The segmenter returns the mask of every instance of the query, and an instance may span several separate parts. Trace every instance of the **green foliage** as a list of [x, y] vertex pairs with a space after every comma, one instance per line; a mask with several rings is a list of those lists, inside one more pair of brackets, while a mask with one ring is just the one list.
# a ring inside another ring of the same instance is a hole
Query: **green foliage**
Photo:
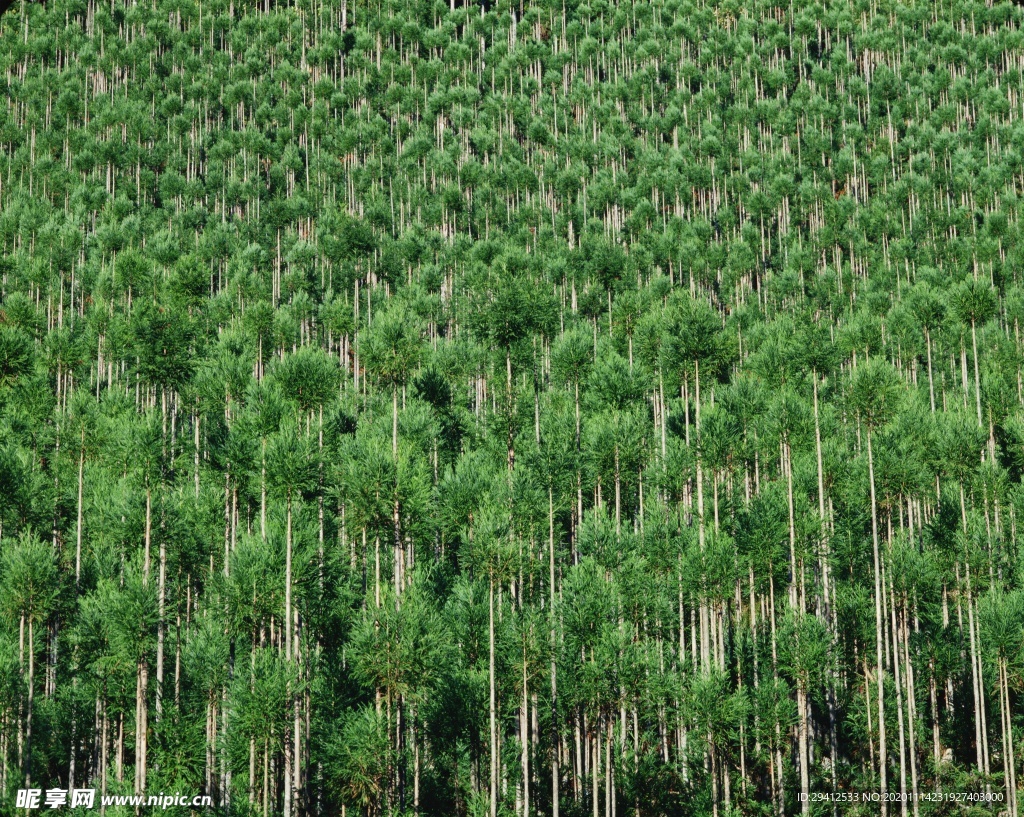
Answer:
[[395, 763], [388, 736], [388, 725], [386, 719], [368, 704], [349, 715], [339, 732], [332, 759], [332, 779], [343, 801], [371, 813], [376, 813], [385, 794], [388, 780]]
[[1024, 407], [1021, 7], [1005, 0], [934, 4], [719, 2], [409, 3], [87, 3], [15, 3], [0, 19], [0, 596], [0, 773], [8, 788], [73, 786], [201, 791], [226, 815], [525, 815], [559, 814], [797, 814], [800, 790], [878, 791], [884, 754], [888, 789], [1007, 791], [1011, 742], [1021, 780]]
[[31, 372], [33, 367], [34, 352], [31, 341], [24, 333], [13, 327], [3, 326], [0, 330], [0, 386], [9, 386], [16, 382], [19, 378]]
[[5, 540], [2, 565], [0, 565], [0, 609], [7, 618], [14, 621], [31, 621], [37, 624], [46, 620], [57, 599], [59, 589], [57, 568], [54, 562], [52, 551], [28, 530], [15, 541]]
[[376, 318], [371, 328], [364, 331], [362, 338], [362, 351], [367, 367], [384, 387], [393, 388], [403, 385], [414, 368], [420, 352], [419, 335], [414, 321], [408, 311], [396, 305]]

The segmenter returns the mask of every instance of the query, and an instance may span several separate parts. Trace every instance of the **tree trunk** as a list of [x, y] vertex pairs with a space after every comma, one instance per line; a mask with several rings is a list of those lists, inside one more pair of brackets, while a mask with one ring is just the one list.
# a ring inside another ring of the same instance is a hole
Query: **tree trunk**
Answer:
[[495, 666], [495, 633], [494, 610], [494, 578], [491, 574], [489, 584], [489, 724], [490, 752], [489, 811], [490, 817], [497, 817], [497, 787], [499, 766], [498, 759], [497, 734], [497, 712]]
[[151, 541], [152, 525], [151, 488], [149, 484], [149, 480], [147, 475], [146, 482], [146, 500], [145, 519], [144, 542], [144, 584], [148, 584], [151, 567]]
[[621, 533], [621, 485], [619, 449], [617, 442], [614, 449], [614, 479], [615, 501], [615, 523], [617, 535]]
[[[293, 810], [295, 814], [301, 815], [304, 809], [303, 758], [303, 746], [301, 733], [302, 717], [301, 698], [297, 692], [293, 691], [293, 705], [292, 768]], [[294, 616], [295, 647], [294, 651], [296, 664], [300, 664], [298, 629], [299, 610], [295, 609]]]
[[269, 738], [264, 738], [263, 761], [263, 776], [262, 801], [263, 817], [268, 817], [269, 797]]
[[910, 749], [909, 757], [910, 763], [912, 799], [913, 812], [915, 817], [919, 814], [919, 789], [916, 734], [916, 703], [914, 671], [909, 648], [909, 634], [907, 600], [905, 597], [902, 620], [902, 643], [904, 654], [905, 677], [907, 693], [908, 709], [908, 737]]
[[260, 525], [261, 539], [266, 541], [266, 508], [267, 504], [266, 467], [266, 438], [261, 438], [261, 472], [260, 495]]
[[143, 794], [146, 786], [148, 732], [147, 701], [148, 679], [148, 667], [144, 657], [137, 661], [136, 716], [136, 747], [135, 770], [135, 794]]
[[981, 402], [980, 381], [978, 358], [977, 338], [976, 331], [976, 322], [972, 317], [971, 326], [974, 376], [977, 417], [979, 427], [983, 427], [983, 418]]
[[889, 594], [890, 605], [889, 614], [891, 621], [893, 643], [892, 644], [894, 677], [896, 693], [900, 764], [900, 810], [903, 817], [907, 816], [907, 769], [906, 730], [903, 703], [903, 688], [900, 664], [902, 657], [900, 653], [900, 633], [897, 624], [896, 602], [891, 573], [889, 579]]
[[393, 456], [397, 462], [398, 446], [398, 420], [397, 416], [398, 410], [398, 390], [397, 385], [393, 385], [392, 390], [392, 446]]
[[[282, 637], [285, 642], [285, 660], [291, 665], [293, 656], [292, 615], [292, 504], [291, 491], [289, 487], [286, 497], [286, 554], [285, 597], [285, 617], [282, 623]], [[284, 817], [293, 817], [293, 808], [292, 765], [299, 762], [290, 736], [287, 731], [283, 741], [284, 747], [283, 811]], [[290, 702], [294, 692], [289, 683], [288, 695]]]
[[798, 743], [801, 793], [802, 799], [802, 813], [806, 815], [810, 813], [809, 782], [809, 762], [808, 739], [809, 735], [808, 722], [808, 699], [806, 687], [806, 681], [801, 674], [798, 681], [797, 692], [798, 720]]
[[925, 325], [924, 332], [926, 342], [927, 362], [929, 385], [930, 407], [931, 413], [934, 414], [936, 410], [932, 360], [932, 353], [930, 331]]
[[976, 764], [979, 771], [984, 774], [983, 734], [982, 723], [983, 692], [980, 679], [978, 674], [977, 649], [974, 626], [973, 603], [970, 576], [970, 566], [968, 561], [965, 565], [966, 589], [966, 598], [968, 614], [968, 628], [969, 656], [971, 664], [972, 691], [975, 710], [974, 722], [976, 747]]
[[1004, 733], [1003, 737], [1004, 749], [1004, 755], [1003, 759], [1005, 774], [1004, 786], [1010, 806], [1010, 817], [1018, 817], [1018, 796], [1016, 780], [1015, 754], [1013, 736], [1012, 712], [1010, 706], [1007, 659], [1002, 656], [999, 662], [1001, 707], [1003, 711]]
[[522, 778], [523, 817], [528, 817], [530, 813], [530, 798], [529, 741], [528, 737], [529, 731], [529, 708], [526, 646], [524, 642], [522, 673], [523, 689], [520, 716], [521, 768]]
[[555, 610], [555, 549], [553, 499], [553, 487], [549, 485], [549, 602], [551, 658], [550, 665], [551, 687], [551, 767], [552, 802], [552, 817], [559, 817], [559, 743], [558, 736], [556, 662], [557, 646], [557, 620]]
[[164, 646], [166, 626], [165, 617], [166, 609], [166, 568], [167, 564], [166, 543], [166, 535], [161, 531], [158, 553], [159, 562], [158, 581], [158, 607], [155, 702], [157, 722], [161, 719], [163, 709], [162, 705], [164, 668]]
[[26, 786], [31, 786], [32, 762], [32, 725], [34, 701], [34, 622], [31, 614], [27, 617], [28, 629], [28, 670], [27, 701], [23, 758]]
[[513, 392], [512, 369], [510, 349], [506, 348], [506, 362], [508, 413], [507, 458], [507, 466], [509, 471], [513, 470], [515, 461], [514, 441], [513, 430], [512, 415], [514, 410], [515, 402]]
[[[700, 426], [700, 394], [699, 361], [695, 360], [695, 433], [697, 437], [698, 447], [696, 458], [696, 476], [698, 539], [700, 550], [702, 554], [705, 548], [706, 534], [704, 516], [703, 467], [699, 444]], [[700, 600], [701, 667], [704, 673], [710, 672], [710, 652], [709, 648], [710, 634], [710, 614], [706, 597], [702, 592]]]
[[[830, 634], [835, 638], [837, 630], [830, 592], [831, 561], [826, 510], [818, 390], [817, 372], [812, 372], [816, 456], [821, 545], [820, 564], [822, 583], [823, 609], [826, 625]], [[826, 694], [829, 722], [830, 755], [831, 759], [830, 768], [833, 790], [838, 790], [837, 774], [838, 754], [838, 744], [835, 691], [838, 681], [838, 671], [834, 668], [829, 671], [829, 684]], [[838, 810], [833, 802], [833, 815]]]
[[[874, 569], [874, 596], [876, 631], [877, 706], [878, 710], [880, 791], [884, 797], [888, 790], [886, 765], [887, 761], [884, 698], [883, 626], [882, 605], [881, 566], [878, 526], [876, 491], [873, 465], [872, 430], [869, 425], [866, 434], [868, 458]], [[883, 799], [881, 803], [881, 817], [886, 817], [888, 810], [887, 802]]]
[[80, 584], [83, 524], [83, 504], [84, 464], [85, 448], [84, 444], [85, 430], [83, 425], [81, 436], [78, 475], [77, 510], [76, 537], [75, 576], [76, 592]]

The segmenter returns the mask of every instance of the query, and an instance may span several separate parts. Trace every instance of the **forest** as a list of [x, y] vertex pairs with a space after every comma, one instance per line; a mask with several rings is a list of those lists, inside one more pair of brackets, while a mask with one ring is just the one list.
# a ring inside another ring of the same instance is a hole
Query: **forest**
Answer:
[[99, 805], [100, 794], [209, 794], [209, 813], [226, 817], [645, 817], [1019, 815], [1024, 764], [1024, 560], [1016, 523], [1024, 508], [1024, 5], [1004, 0], [187, 0], [16, 0], [0, 19], [0, 701], [0, 815], [15, 815], [18, 789], [96, 789], [96, 809], [115, 817], [148, 810]]

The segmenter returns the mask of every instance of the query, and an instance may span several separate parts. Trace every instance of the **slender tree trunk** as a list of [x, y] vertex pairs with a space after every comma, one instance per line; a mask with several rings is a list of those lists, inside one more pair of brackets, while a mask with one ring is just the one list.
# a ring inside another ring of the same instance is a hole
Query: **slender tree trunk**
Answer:
[[614, 817], [614, 780], [612, 760], [612, 738], [613, 726], [610, 722], [605, 733], [605, 811], [606, 817]]
[[658, 393], [660, 406], [660, 433], [662, 462], [667, 462], [667, 431], [666, 427], [667, 419], [667, 414], [665, 401], [663, 372], [659, 369]]
[[162, 716], [163, 706], [164, 648], [166, 625], [166, 573], [167, 561], [165, 532], [161, 530], [158, 552], [159, 563], [158, 576], [158, 607], [157, 630], [156, 677], [155, 700], [156, 716], [158, 723]]
[[982, 747], [981, 705], [981, 691], [977, 673], [976, 654], [976, 646], [974, 637], [972, 596], [970, 580], [970, 568], [968, 563], [966, 567], [966, 588], [968, 612], [968, 630], [969, 656], [971, 664], [971, 674], [973, 702], [975, 710], [974, 724], [975, 732], [976, 766], [981, 773], [984, 767]]
[[101, 798], [106, 795], [108, 776], [108, 772], [109, 758], [108, 754], [109, 740], [109, 717], [107, 709], [106, 691], [105, 688], [101, 700], [101, 714], [102, 722], [100, 740], [99, 767], [100, 790]]
[[31, 615], [27, 617], [28, 631], [28, 647], [27, 651], [28, 667], [27, 700], [23, 759], [24, 763], [24, 773], [26, 786], [30, 786], [32, 779], [32, 726], [34, 703], [34, 677], [35, 671], [34, 650], [34, 621]]
[[906, 732], [903, 703], [903, 688], [900, 665], [902, 658], [900, 654], [900, 632], [897, 625], [896, 601], [892, 579], [890, 574], [889, 583], [890, 616], [892, 631], [893, 666], [896, 694], [900, 763], [900, 810], [903, 817], [907, 816], [907, 767]]
[[492, 573], [489, 582], [489, 708], [490, 766], [489, 811], [490, 817], [497, 817], [497, 789], [499, 765], [497, 739], [497, 711], [495, 665], [495, 632], [494, 609], [494, 578]]
[[[292, 741], [292, 769], [293, 809], [295, 814], [300, 815], [304, 812], [303, 756], [303, 747], [301, 730], [302, 716], [301, 697], [297, 691], [292, 691], [293, 718]], [[294, 659], [297, 666], [297, 671], [301, 676], [302, 672], [299, 637], [299, 612], [297, 608], [294, 612]]]
[[260, 495], [260, 532], [262, 540], [266, 541], [266, 521], [267, 491], [266, 478], [267, 474], [266, 467], [266, 438], [261, 438], [261, 472]]
[[123, 782], [124, 764], [124, 757], [125, 735], [124, 730], [125, 712], [122, 710], [118, 715], [118, 729], [116, 755], [116, 763], [115, 776], [118, 783]]
[[617, 442], [614, 448], [614, 479], [615, 501], [615, 523], [617, 536], [621, 533], [621, 482], [619, 448]]
[[551, 691], [551, 775], [552, 797], [552, 817], [559, 817], [559, 740], [557, 710], [557, 683], [556, 679], [557, 659], [557, 619], [555, 609], [555, 549], [554, 526], [553, 487], [549, 485], [549, 602], [551, 658], [550, 663]]
[[[776, 716], [774, 720], [774, 754], [775, 764], [773, 768], [773, 775], [774, 793], [776, 797], [776, 805], [779, 817], [783, 817], [785, 808], [783, 786], [784, 776], [783, 772], [782, 733], [780, 719]], [[777, 616], [774, 589], [774, 570], [773, 565], [769, 564], [769, 584], [770, 634], [770, 641], [772, 648], [772, 670], [774, 682], [777, 686], [779, 682], [778, 665], [778, 657]]]
[[397, 384], [392, 386], [392, 446], [393, 456], [397, 462], [398, 448], [398, 390]]
[[77, 729], [77, 719], [73, 701], [75, 700], [78, 683], [78, 678], [76, 674], [72, 681], [72, 711], [70, 728], [68, 788], [72, 791], [75, 787], [76, 767], [76, 751], [78, 742]]
[[83, 487], [84, 481], [85, 429], [83, 424], [81, 436], [79, 459], [78, 478], [77, 505], [76, 540], [75, 576], [76, 592], [80, 584], [83, 525]]
[[[976, 732], [978, 743], [977, 752], [979, 769], [987, 781], [990, 771], [984, 685], [981, 658], [976, 632], [976, 618], [974, 614], [975, 605], [971, 585], [971, 570], [969, 562], [965, 562], [965, 571], [967, 586], [967, 604], [970, 658], [972, 666], [973, 685], [975, 693], [976, 717]], [[986, 782], [986, 791], [990, 790], [991, 784]]]
[[980, 383], [976, 326], [975, 320], [972, 317], [971, 326], [974, 376], [977, 417], [979, 427], [983, 427], [983, 418], [981, 402]]
[[1004, 712], [1003, 721], [1005, 725], [1003, 738], [1004, 746], [1004, 761], [1005, 779], [1004, 786], [1010, 806], [1010, 817], [1018, 817], [1018, 793], [1016, 779], [1015, 753], [1013, 735], [1012, 711], [1010, 707], [1008, 672], [1006, 657], [1001, 657], [999, 663], [1001, 708]]
[[[703, 466], [699, 445], [696, 456], [696, 479], [698, 534], [698, 540], [701, 553], [705, 550], [706, 533], [704, 515]], [[702, 672], [707, 673], [710, 669], [710, 652], [709, 648], [710, 634], [710, 613], [705, 595], [702, 591], [700, 601], [701, 662]], [[700, 435], [700, 392], [699, 361], [695, 360], [695, 433], [699, 443]]]
[[810, 814], [809, 790], [810, 786], [808, 741], [809, 737], [808, 720], [808, 697], [806, 687], [806, 681], [801, 673], [797, 688], [798, 724], [798, 743], [801, 793], [802, 799], [802, 814]]
[[514, 440], [514, 430], [511, 418], [515, 408], [515, 402], [513, 388], [511, 356], [510, 349], [506, 347], [506, 354], [507, 410], [509, 415], [507, 433], [507, 467], [509, 471], [513, 470], [515, 461]]
[[916, 698], [915, 691], [914, 670], [910, 655], [907, 601], [904, 597], [904, 603], [902, 621], [902, 640], [908, 707], [908, 737], [910, 749], [909, 755], [911, 776], [912, 806], [914, 817], [919, 814], [919, 789], [916, 736]]
[[410, 715], [411, 733], [413, 748], [413, 811], [416, 816], [420, 811], [420, 784], [421, 774], [420, 741], [418, 733], [417, 718], [417, 711], [415, 706], [412, 705]]
[[135, 771], [135, 793], [140, 794], [144, 793], [146, 785], [148, 735], [148, 708], [147, 701], [148, 679], [148, 666], [146, 660], [143, 656], [137, 663], [136, 716], [136, 748]]
[[[836, 627], [830, 593], [831, 564], [828, 525], [826, 514], [823, 461], [818, 394], [818, 381], [817, 372], [812, 372], [816, 456], [821, 545], [820, 565], [824, 614], [827, 627], [832, 637], [836, 638]], [[837, 774], [838, 748], [835, 690], [838, 683], [838, 671], [834, 668], [829, 671], [829, 684], [826, 693], [829, 721], [830, 756], [831, 760], [830, 768], [833, 790], [838, 790]], [[833, 814], [837, 814], [837, 805], [833, 802]]]
[[213, 721], [213, 713], [212, 690], [207, 693], [207, 698], [205, 706], [205, 725], [204, 730], [205, 752], [204, 775], [204, 793], [211, 796], [213, 792], [213, 734], [214, 730]]
[[530, 744], [528, 739], [529, 729], [528, 673], [526, 647], [524, 642], [523, 649], [522, 680], [523, 686], [520, 717], [521, 769], [522, 779], [523, 817], [528, 817], [530, 813], [530, 787], [529, 748]]
[[[879, 746], [880, 792], [883, 796], [888, 792], [886, 738], [884, 700], [883, 620], [882, 609], [881, 565], [878, 526], [876, 492], [873, 464], [872, 431], [869, 425], [866, 435], [868, 458], [874, 568], [876, 641], [877, 695]], [[886, 817], [889, 809], [884, 798], [881, 803], [882, 817]]]
[[269, 738], [264, 738], [263, 761], [263, 776], [262, 801], [263, 817], [268, 817], [269, 797], [270, 780], [269, 771]]
[[144, 542], [145, 551], [144, 554], [144, 583], [148, 584], [151, 567], [151, 547], [152, 517], [151, 488], [149, 484], [149, 480], [147, 475], [146, 482], [146, 502], [145, 519]]
[[581, 445], [581, 422], [579, 388], [579, 382], [577, 379], [574, 383], [575, 431], [575, 450], [577, 458], [577, 467], [575, 475], [576, 481], [576, 506], [573, 523], [572, 536], [572, 561], [575, 566], [577, 557], [576, 542], [576, 526], [582, 523], [583, 509], [582, 482], [582, 473], [579, 467], [578, 460], [582, 452]]
[[[285, 592], [285, 616], [282, 625], [282, 637], [285, 643], [285, 655], [287, 663], [291, 666], [293, 655], [292, 618], [292, 506], [291, 489], [288, 488], [286, 498], [286, 559]], [[291, 737], [286, 729], [284, 740], [283, 811], [284, 817], [292, 817], [293, 811], [292, 765], [299, 763], [295, 751], [297, 747], [292, 745]], [[291, 703], [294, 693], [289, 682], [288, 696]]]
[[932, 359], [932, 353], [930, 331], [926, 325], [924, 331], [926, 344], [928, 376], [929, 384], [930, 408], [932, 414], [936, 412]]

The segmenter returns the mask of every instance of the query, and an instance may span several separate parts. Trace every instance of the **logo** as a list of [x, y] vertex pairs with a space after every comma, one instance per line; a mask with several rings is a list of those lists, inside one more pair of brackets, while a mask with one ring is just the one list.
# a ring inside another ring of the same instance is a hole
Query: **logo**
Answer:
[[[40, 789], [19, 789], [16, 798], [16, 807], [26, 809], [37, 809], [41, 807], [41, 797], [43, 797], [42, 808], [55, 809], [69, 804], [68, 798], [69, 790], [55, 788], [44, 791]], [[95, 800], [95, 789], [75, 789], [70, 791], [70, 808], [78, 807], [93, 808]]]
[[[35, 788], [17, 790], [16, 805], [17, 809], [58, 809], [63, 807], [91, 809], [95, 807], [96, 794], [94, 789], [76, 789], [70, 790], [55, 788], [44, 790]], [[152, 807], [166, 809], [172, 806], [180, 806], [196, 808], [209, 807], [213, 804], [209, 795], [192, 796], [177, 794], [166, 794], [162, 792], [158, 795], [105, 795], [101, 798], [103, 806], [129, 806]]]

